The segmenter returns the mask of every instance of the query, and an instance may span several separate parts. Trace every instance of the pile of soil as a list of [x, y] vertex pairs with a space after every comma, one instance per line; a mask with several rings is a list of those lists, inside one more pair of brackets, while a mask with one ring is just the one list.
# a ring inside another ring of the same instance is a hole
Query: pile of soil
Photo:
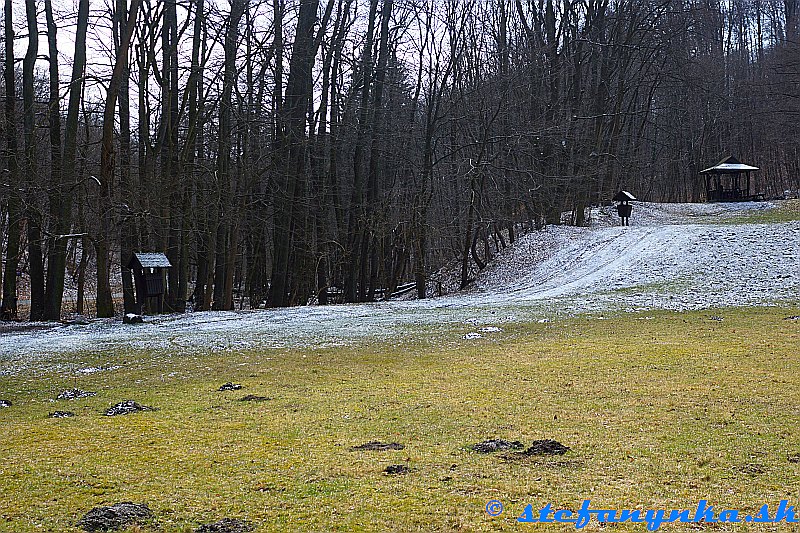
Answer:
[[152, 407], [142, 405], [132, 400], [127, 400], [122, 402], [121, 402], [106, 410], [105, 416], [110, 416], [125, 415], [136, 412], [143, 411], [155, 411], [156, 409]]
[[255, 526], [247, 522], [237, 519], [224, 518], [217, 522], [209, 524], [205, 524], [196, 529], [196, 533], [247, 533], [255, 530]]
[[751, 463], [742, 466], [739, 470], [743, 473], [753, 476], [764, 474], [768, 471], [765, 466], [757, 463]]
[[133, 524], [139, 524], [154, 520], [154, 514], [146, 504], [135, 504], [131, 502], [122, 502], [106, 507], [96, 507], [91, 510], [78, 522], [78, 526], [87, 531], [98, 531], [119, 530]]
[[219, 387], [217, 391], [227, 391], [238, 390], [242, 389], [242, 385], [240, 384], [235, 384], [231, 382], [227, 382]]
[[272, 398], [268, 397], [260, 396], [249, 394], [239, 399], [238, 401], [245, 402], [259, 402], [271, 400]]
[[519, 441], [509, 441], [502, 439], [490, 439], [471, 446], [472, 450], [481, 453], [492, 453], [498, 451], [502, 451], [523, 448], [523, 444]]
[[142, 316], [137, 314], [132, 313], [128, 313], [123, 316], [123, 324], [143, 324], [144, 320]]
[[389, 443], [383, 443], [379, 441], [371, 441], [360, 445], [354, 446], [349, 448], [350, 451], [379, 451], [398, 450], [402, 450], [406, 447], [404, 445], [395, 442]]
[[60, 411], [58, 410], [53, 412], [49, 413], [48, 417], [51, 418], [67, 418], [76, 416], [74, 412], [68, 411]]
[[390, 465], [385, 468], [383, 472], [386, 475], [403, 475], [410, 472], [409, 466], [401, 464], [397, 464], [395, 465]]
[[253, 490], [264, 493], [282, 493], [286, 491], [286, 487], [278, 487], [271, 485], [260, 484]]
[[514, 455], [526, 456], [543, 455], [564, 455], [570, 448], [565, 446], [559, 442], [551, 439], [535, 440], [530, 447], [523, 451]]
[[12, 406], [12, 402], [9, 400], [0, 400], [0, 408], [3, 408]]
[[96, 392], [86, 391], [76, 388], [64, 390], [59, 393], [56, 399], [61, 400], [70, 400], [84, 398], [94, 396], [97, 394]]

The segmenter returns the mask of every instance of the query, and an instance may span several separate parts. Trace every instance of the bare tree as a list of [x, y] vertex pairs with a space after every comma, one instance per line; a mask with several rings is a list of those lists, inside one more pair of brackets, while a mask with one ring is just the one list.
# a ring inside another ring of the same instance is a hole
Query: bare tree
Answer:
[[126, 71], [128, 52], [139, 10], [140, 0], [132, 0], [130, 7], [125, 32], [122, 36], [107, 93], [103, 118], [103, 127], [101, 147], [101, 160], [100, 195], [103, 220], [94, 241], [97, 258], [97, 317], [113, 317], [114, 307], [109, 277], [110, 269], [110, 247], [112, 240], [111, 232], [116, 222], [113, 211], [112, 190], [114, 177], [113, 138], [115, 120], [114, 116], [122, 77]]
[[58, 62], [57, 27], [54, 19], [51, 0], [45, 0], [45, 8], [47, 23], [49, 71], [49, 135], [51, 151], [51, 174], [49, 188], [49, 199], [51, 233], [53, 234], [49, 240], [44, 315], [45, 320], [60, 320], [63, 294], [66, 256], [66, 235], [69, 231], [70, 221], [69, 197], [71, 190], [64, 186], [62, 178], [62, 149]]
[[44, 304], [45, 294], [42, 249], [42, 215], [39, 202], [35, 194], [38, 176], [36, 145], [36, 120], [34, 76], [34, 68], [38, 53], [38, 31], [36, 0], [26, 0], [26, 14], [28, 33], [28, 47], [23, 62], [23, 122], [25, 149], [25, 171], [27, 179], [26, 214], [26, 222], [28, 246], [28, 267], [30, 278], [30, 316], [31, 320], [41, 320], [44, 316]]
[[13, 7], [11, 0], [6, 0], [4, 6], [5, 61], [4, 65], [6, 141], [5, 158], [6, 163], [8, 199], [7, 210], [8, 215], [7, 238], [3, 279], [2, 301], [0, 305], [0, 320], [13, 320], [17, 318], [18, 309], [17, 286], [17, 272], [20, 256], [20, 234], [22, 230], [22, 215], [19, 194], [18, 157], [16, 118], [16, 89], [14, 61], [14, 47], [8, 44], [14, 42]]

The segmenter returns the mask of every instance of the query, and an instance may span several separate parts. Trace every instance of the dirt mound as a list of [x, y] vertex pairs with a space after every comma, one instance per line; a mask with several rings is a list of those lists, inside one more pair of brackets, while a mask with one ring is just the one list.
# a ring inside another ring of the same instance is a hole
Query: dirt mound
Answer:
[[132, 313], [128, 313], [123, 316], [123, 324], [143, 324], [144, 320], [142, 316], [137, 314]]
[[273, 398], [263, 396], [259, 396], [250, 394], [239, 399], [238, 401], [245, 402], [257, 402], [268, 401], [272, 399]]
[[753, 476], [764, 474], [768, 471], [765, 466], [761, 464], [755, 463], [750, 463], [748, 464], [742, 465], [739, 469], [740, 472]]
[[481, 453], [492, 453], [498, 451], [502, 451], [523, 448], [523, 444], [519, 441], [510, 441], [502, 439], [490, 439], [470, 446], [472, 450]]
[[406, 447], [404, 445], [394, 442], [389, 443], [385, 443], [378, 441], [371, 441], [360, 445], [354, 446], [349, 448], [350, 451], [379, 451], [398, 450], [402, 450]]
[[106, 410], [105, 415], [110, 416], [125, 415], [141, 411], [155, 411], [156, 409], [152, 407], [142, 405], [132, 400], [128, 400], [121, 402]]
[[227, 391], [238, 390], [242, 389], [242, 385], [240, 384], [235, 384], [231, 382], [227, 382], [219, 387], [217, 391]]
[[131, 502], [122, 502], [106, 507], [96, 507], [91, 510], [78, 522], [78, 526], [87, 531], [105, 531], [122, 529], [132, 524], [144, 523], [154, 519], [154, 514], [146, 504], [135, 504]]
[[76, 416], [74, 412], [68, 411], [60, 411], [58, 410], [53, 412], [49, 413], [48, 417], [51, 418], [67, 418]]
[[565, 446], [559, 442], [551, 439], [535, 440], [530, 447], [523, 451], [514, 455], [532, 456], [537, 455], [562, 455], [571, 449]]
[[390, 465], [385, 468], [383, 472], [386, 475], [403, 475], [410, 472], [409, 466], [401, 464], [397, 464], [395, 465]]
[[58, 395], [56, 399], [61, 400], [70, 400], [84, 398], [94, 396], [98, 393], [90, 391], [86, 391], [76, 388], [61, 391]]
[[3, 408], [12, 406], [12, 402], [9, 400], [0, 400], [0, 408]]
[[255, 526], [247, 522], [237, 519], [224, 518], [217, 522], [209, 524], [205, 524], [196, 529], [196, 533], [247, 533], [255, 530]]

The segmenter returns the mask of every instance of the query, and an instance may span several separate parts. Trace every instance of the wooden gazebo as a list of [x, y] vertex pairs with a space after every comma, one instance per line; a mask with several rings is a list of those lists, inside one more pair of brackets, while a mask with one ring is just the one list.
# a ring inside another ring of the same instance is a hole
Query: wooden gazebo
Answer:
[[744, 164], [734, 157], [730, 156], [724, 159], [714, 166], [701, 171], [706, 179], [706, 199], [710, 202], [728, 202], [747, 201], [757, 199], [762, 195], [751, 194], [750, 189], [751, 184], [750, 172], [759, 170], [760, 168]]

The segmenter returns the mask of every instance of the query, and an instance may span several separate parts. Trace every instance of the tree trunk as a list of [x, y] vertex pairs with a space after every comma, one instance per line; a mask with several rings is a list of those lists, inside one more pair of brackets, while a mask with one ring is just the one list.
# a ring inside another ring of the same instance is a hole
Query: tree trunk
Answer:
[[231, 241], [230, 237], [232, 225], [234, 199], [230, 197], [236, 192], [232, 185], [232, 177], [230, 172], [233, 127], [232, 126], [232, 94], [236, 78], [236, 55], [239, 31], [238, 26], [247, 6], [246, 0], [233, 0], [224, 43], [225, 59], [223, 81], [223, 88], [219, 106], [218, 168], [217, 172], [218, 186], [223, 197], [221, 202], [224, 207], [220, 214], [215, 266], [213, 310], [223, 310], [230, 306], [232, 299], [232, 283], [226, 285], [226, 279], [232, 279], [234, 264], [228, 263]]
[[61, 235], [69, 234], [71, 211], [71, 191], [65, 188], [62, 172], [61, 125], [59, 101], [59, 86], [58, 53], [56, 35], [57, 29], [53, 16], [51, 0], [45, 0], [45, 9], [47, 18], [50, 77], [49, 110], [50, 143], [51, 147], [51, 181], [49, 192], [51, 234], [55, 234], [49, 239], [47, 278], [45, 297], [45, 309], [44, 318], [48, 320], [60, 320], [63, 295], [66, 260], [66, 251], [67, 239]]
[[166, 254], [172, 266], [168, 271], [167, 279], [166, 310], [181, 312], [185, 310], [185, 274], [186, 258], [182, 256], [182, 237], [180, 233], [183, 225], [183, 187], [182, 172], [178, 164], [179, 114], [178, 75], [178, 35], [177, 0], [166, 0], [165, 5], [162, 38], [163, 65], [162, 74], [162, 118], [161, 171], [162, 181], [167, 187], [166, 192], [167, 204], [163, 212], [167, 221], [166, 234]]
[[[297, 265], [290, 264], [290, 250], [303, 255], [308, 252], [308, 242], [296, 241], [294, 233], [297, 227], [306, 224], [301, 200], [305, 194], [305, 130], [306, 114], [310, 97], [311, 79], [316, 50], [313, 31], [319, 0], [301, 0], [285, 98], [282, 110], [285, 118], [282, 135], [281, 160], [285, 166], [281, 170], [283, 175], [279, 180], [278, 198], [276, 205], [273, 244], [274, 248], [271, 281], [268, 302], [269, 307], [286, 307], [293, 298], [289, 293], [291, 289], [290, 273]], [[314, 269], [309, 272], [295, 272], [295, 276], [314, 275]], [[314, 283], [300, 283], [293, 286], [310, 286]]]
[[[14, 60], [14, 47], [6, 45], [4, 70], [5, 88], [6, 149], [5, 158], [9, 179], [8, 210], [8, 236], [5, 255], [5, 263], [3, 277], [2, 302], [0, 302], [0, 320], [15, 320], [17, 316], [17, 274], [20, 252], [20, 235], [22, 227], [22, 216], [18, 191], [19, 187], [16, 113], [15, 106], [16, 100]], [[12, 0], [5, 0], [4, 8], [5, 12], [4, 23], [5, 43], [14, 43], [14, 37]]]
[[51, 153], [51, 175], [49, 191], [50, 223], [51, 231], [54, 235], [49, 238], [47, 280], [45, 294], [45, 308], [44, 319], [49, 320], [59, 320], [63, 293], [66, 250], [66, 239], [60, 236], [69, 232], [70, 212], [63, 210], [62, 203], [69, 192], [63, 190], [62, 175], [61, 125], [59, 103], [59, 82], [57, 36], [57, 28], [53, 17], [51, 0], [45, 0], [45, 8], [47, 23], [49, 67], [49, 134]]
[[[134, 186], [132, 182], [131, 165], [131, 145], [129, 91], [130, 68], [127, 54], [123, 59], [122, 73], [120, 79], [118, 101], [120, 125], [119, 141], [120, 145], [120, 189], [124, 204], [128, 206], [127, 212], [121, 213], [120, 238], [120, 257], [123, 293], [123, 305], [124, 313], [141, 313], [141, 309], [137, 308], [132, 271], [128, 266], [137, 243], [137, 235], [136, 222], [130, 207], [134, 200]], [[114, 14], [116, 35], [115, 42], [120, 46], [122, 37], [127, 34], [127, 0], [117, 0]]]
[[[202, 128], [200, 106], [201, 97], [200, 93], [202, 72], [202, 67], [200, 61], [200, 51], [204, 36], [203, 30], [204, 12], [204, 0], [197, 0], [195, 7], [195, 14], [193, 34], [190, 76], [187, 83], [188, 99], [188, 127], [183, 168], [190, 178], [191, 189], [187, 193], [187, 204], [191, 205], [193, 200], [206, 195], [207, 191], [198, 191], [197, 186], [200, 179], [200, 174], [197, 162], [198, 155], [202, 150], [202, 145], [198, 144], [199, 130]], [[196, 223], [201, 227], [196, 231], [197, 239], [197, 268], [195, 286], [192, 298], [195, 310], [205, 310], [204, 297], [209, 258], [207, 252], [208, 231], [207, 233], [208, 214], [206, 208], [195, 205], [191, 212], [196, 214]]]
[[114, 317], [113, 297], [110, 284], [110, 244], [112, 240], [110, 233], [114, 225], [114, 216], [112, 203], [112, 184], [114, 177], [113, 145], [114, 117], [121, 79], [126, 70], [128, 52], [139, 9], [140, 0], [132, 0], [125, 34], [121, 35], [120, 45], [108, 89], [104, 111], [101, 150], [101, 176], [100, 193], [101, 225], [95, 240], [95, 247], [97, 258], [97, 316], [103, 318]]
[[41, 242], [42, 236], [40, 201], [34, 196], [37, 184], [36, 143], [34, 68], [38, 52], [38, 34], [36, 0], [26, 0], [26, 7], [28, 34], [28, 48], [23, 63], [23, 102], [24, 112], [25, 170], [27, 178], [27, 204], [26, 209], [28, 249], [28, 264], [30, 279], [30, 320], [38, 320], [44, 318], [45, 289], [44, 284], [44, 271]]
[[91, 248], [91, 242], [87, 237], [83, 237], [81, 243], [81, 257], [77, 269], [77, 292], [76, 313], [79, 315], [84, 315], [85, 311], [85, 290], [86, 272], [89, 261], [89, 255]]
[[354, 302], [360, 300], [359, 295], [364, 292], [360, 287], [361, 255], [366, 252], [363, 240], [365, 234], [366, 208], [364, 169], [364, 164], [366, 137], [368, 132], [367, 125], [369, 117], [369, 99], [373, 66], [372, 61], [372, 52], [375, 22], [377, 14], [378, 0], [371, 0], [369, 13], [367, 33], [363, 54], [361, 69], [362, 94], [360, 104], [357, 137], [355, 143], [353, 159], [353, 188], [349, 210], [347, 261], [347, 268], [344, 289], [346, 302]]

